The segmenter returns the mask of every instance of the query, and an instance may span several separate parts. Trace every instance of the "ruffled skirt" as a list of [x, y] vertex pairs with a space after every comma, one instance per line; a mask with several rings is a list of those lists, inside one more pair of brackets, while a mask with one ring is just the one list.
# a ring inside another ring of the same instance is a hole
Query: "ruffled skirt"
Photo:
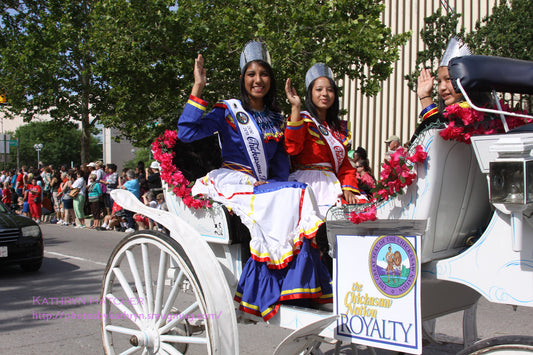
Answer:
[[331, 293], [330, 276], [320, 259], [319, 250], [310, 243], [324, 219], [319, 215], [313, 191], [306, 184], [295, 181], [287, 182], [274, 182], [252, 187], [256, 179], [244, 173], [224, 168], [220, 168], [210, 172], [204, 177], [197, 180], [192, 192], [194, 195], [201, 194], [223, 204], [240, 217], [242, 222], [250, 231], [251, 236], [250, 247], [251, 257], [244, 267], [235, 298], [240, 304], [240, 308], [246, 312], [262, 316], [265, 320], [269, 319], [277, 312], [280, 300], [289, 300], [307, 298], [326, 301]]
[[337, 203], [337, 201], [341, 198], [342, 194], [341, 184], [336, 176], [332, 171], [324, 170], [298, 170], [289, 175], [289, 181], [296, 181], [305, 183], [310, 186], [316, 198], [319, 209], [322, 216], [325, 216], [329, 208]]
[[254, 178], [244, 173], [222, 168], [209, 172], [204, 178], [198, 179], [192, 190], [193, 195], [202, 194], [223, 204], [240, 217], [242, 222], [250, 231], [251, 236], [250, 249], [252, 258], [260, 262], [265, 262], [269, 268], [283, 268], [287, 266], [294, 254], [300, 248], [303, 238], [313, 238], [323, 221], [321, 217], [317, 215], [317, 207], [313, 192], [305, 184], [297, 182], [275, 182], [253, 187]]
[[320, 259], [320, 253], [309, 239], [305, 239], [298, 254], [293, 259], [285, 269], [270, 269], [264, 264], [250, 258], [244, 267], [235, 296], [235, 301], [239, 303], [239, 309], [244, 312], [261, 317], [266, 321], [270, 319], [278, 312], [280, 303], [286, 302], [292, 304], [296, 301], [305, 301], [319, 303], [332, 303], [332, 293], [331, 278], [326, 267]]

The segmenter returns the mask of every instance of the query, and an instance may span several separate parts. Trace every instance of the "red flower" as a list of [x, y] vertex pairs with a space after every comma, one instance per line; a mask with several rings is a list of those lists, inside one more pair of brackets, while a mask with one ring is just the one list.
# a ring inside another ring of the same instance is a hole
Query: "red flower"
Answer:
[[[463, 107], [465, 104], [456, 104], [448, 106], [443, 114], [449, 121], [449, 126], [440, 132], [441, 137], [446, 140], [454, 140], [470, 144], [470, 138], [475, 135], [484, 135], [502, 133], [504, 132], [503, 124], [499, 118], [487, 118], [483, 112], [477, 111], [469, 107]], [[506, 120], [509, 130], [532, 122], [532, 120], [523, 118], [518, 118], [510, 115]], [[506, 111], [525, 114], [525, 111], [515, 110], [511, 110], [509, 106], [502, 101], [501, 104], [503, 110]]]
[[358, 224], [365, 221], [373, 221], [377, 219], [376, 214], [376, 206], [372, 206], [358, 213], [354, 212], [356, 211], [350, 213], [348, 217], [349, 220], [355, 224]]
[[423, 162], [427, 157], [427, 153], [423, 151], [423, 147], [420, 145], [418, 145], [415, 149], [415, 153], [411, 156], [407, 158], [410, 161], [414, 163]]
[[[415, 149], [415, 153], [409, 157], [406, 150], [402, 147], [392, 154], [389, 160], [382, 165], [382, 170], [380, 173], [381, 180], [376, 183], [372, 194], [369, 199], [373, 204], [379, 200], [386, 200], [400, 192], [403, 188], [412, 184], [416, 179], [416, 174], [412, 169], [412, 165], [407, 165], [408, 160], [411, 164], [418, 163], [423, 163], [427, 158], [427, 153], [423, 151], [423, 147], [419, 145]], [[352, 212], [347, 218], [355, 224], [370, 220], [376, 220], [376, 206], [372, 207], [361, 212]]]
[[207, 200], [194, 198], [191, 194], [191, 188], [188, 187], [190, 183], [183, 175], [181, 171], [173, 164], [174, 153], [173, 149], [177, 141], [177, 131], [166, 130], [164, 134], [156, 139], [152, 144], [152, 151], [154, 157], [160, 164], [161, 179], [167, 183], [171, 189], [171, 191], [181, 198], [185, 205], [195, 209], [212, 207], [211, 203]]

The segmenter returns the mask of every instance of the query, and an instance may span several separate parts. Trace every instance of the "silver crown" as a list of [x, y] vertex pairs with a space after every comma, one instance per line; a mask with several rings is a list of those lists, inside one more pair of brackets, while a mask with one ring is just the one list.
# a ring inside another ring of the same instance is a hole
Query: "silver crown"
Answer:
[[440, 67], [444, 66], [448, 66], [451, 59], [456, 57], [463, 56], [468, 56], [472, 54], [470, 50], [466, 44], [462, 42], [462, 40], [457, 37], [452, 37], [449, 42], [441, 60]]
[[240, 59], [240, 68], [242, 72], [247, 64], [252, 61], [257, 60], [261, 60], [270, 64], [271, 64], [270, 56], [268, 51], [264, 43], [259, 42], [255, 41], [249, 41], [245, 46], [241, 54]]
[[327, 77], [333, 79], [334, 79], [332, 70], [329, 67], [322, 63], [317, 63], [312, 66], [307, 72], [305, 77], [305, 81], [306, 89], [309, 89], [309, 85], [316, 79], [320, 77]]

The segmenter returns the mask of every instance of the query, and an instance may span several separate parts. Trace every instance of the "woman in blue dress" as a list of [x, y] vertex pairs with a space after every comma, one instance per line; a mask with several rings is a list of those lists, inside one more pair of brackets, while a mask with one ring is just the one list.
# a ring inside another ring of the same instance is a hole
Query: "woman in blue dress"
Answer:
[[[238, 215], [251, 233], [250, 250], [251, 256], [243, 269], [235, 297], [242, 311], [269, 319], [277, 313], [280, 301], [298, 299], [311, 299], [326, 302], [331, 299], [330, 277], [315, 250], [314, 238], [319, 227], [323, 222], [317, 212], [316, 202], [311, 190], [304, 184], [297, 182], [287, 182], [289, 171], [288, 157], [283, 146], [283, 132], [284, 120], [276, 103], [276, 83], [267, 50], [261, 42], [248, 42], [241, 55], [240, 100], [232, 99], [218, 102], [210, 113], [205, 114], [208, 103], [200, 98], [207, 81], [202, 56], [198, 55], [195, 61], [194, 74], [195, 81], [191, 94], [178, 123], [178, 138], [185, 142], [192, 142], [217, 133], [220, 139], [223, 163], [221, 168], [212, 171], [196, 181], [192, 191], [193, 195], [202, 195], [224, 204], [229, 210]], [[306, 257], [310, 250], [313, 257]]]

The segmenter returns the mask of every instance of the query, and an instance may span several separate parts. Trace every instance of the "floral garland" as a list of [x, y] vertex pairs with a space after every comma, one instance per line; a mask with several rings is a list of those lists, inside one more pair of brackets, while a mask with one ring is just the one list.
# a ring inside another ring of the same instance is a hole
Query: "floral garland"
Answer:
[[[419, 145], [415, 147], [415, 153], [409, 156], [407, 151], [402, 146], [392, 154], [390, 158], [383, 163], [380, 175], [381, 179], [377, 182], [372, 194], [369, 202], [375, 204], [377, 201], [389, 199], [403, 193], [403, 189], [413, 183], [416, 178], [416, 173], [413, 169], [414, 163], [423, 163], [427, 158], [427, 153], [423, 151], [423, 147]], [[353, 223], [358, 224], [365, 221], [371, 221], [376, 220], [376, 208], [374, 205], [361, 211], [356, 211], [352, 212], [348, 215], [348, 219]]]
[[[504, 127], [502, 121], [498, 118], [493, 118], [487, 119], [485, 113], [477, 111], [472, 108], [466, 102], [462, 102], [448, 106], [442, 115], [449, 120], [448, 126], [440, 132], [441, 137], [446, 140], [454, 140], [468, 144], [471, 143], [470, 137], [476, 135], [486, 135], [504, 133]], [[510, 116], [505, 118], [509, 129], [515, 128], [531, 122], [533, 120], [514, 116]], [[517, 110], [511, 110], [509, 106], [501, 101], [502, 110], [510, 112], [525, 114], [525, 111]]]
[[154, 157], [160, 164], [161, 179], [167, 183], [171, 187], [171, 191], [177, 196], [181, 198], [186, 206], [196, 209], [212, 207], [211, 202], [208, 200], [193, 198], [191, 191], [190, 182], [186, 179], [182, 173], [173, 163], [173, 159], [176, 154], [173, 149], [175, 146], [178, 139], [177, 136], [177, 131], [171, 130], [166, 130], [164, 134], [156, 139], [152, 144], [152, 151]]
[[[212, 207], [210, 200], [194, 198], [191, 193], [190, 183], [173, 163], [173, 159], [176, 154], [173, 149], [177, 141], [177, 132], [172, 130], [167, 130], [163, 135], [159, 137], [153, 142], [152, 147], [154, 158], [160, 163], [161, 179], [167, 183], [171, 188], [172, 192], [182, 199], [186, 206], [197, 209], [202, 208], [208, 208]], [[384, 199], [388, 199], [402, 193], [403, 188], [410, 185], [416, 177], [416, 173], [412, 169], [412, 164], [408, 166], [407, 162], [416, 163], [422, 162], [427, 158], [427, 153], [423, 152], [423, 148], [420, 145], [415, 148], [415, 153], [409, 157], [404, 148], [400, 148], [382, 165], [383, 169], [380, 175], [381, 179], [376, 185], [370, 201], [373, 202]], [[357, 224], [368, 220], [376, 220], [376, 206], [371, 206], [359, 212], [352, 212], [349, 217], [352, 222]]]

